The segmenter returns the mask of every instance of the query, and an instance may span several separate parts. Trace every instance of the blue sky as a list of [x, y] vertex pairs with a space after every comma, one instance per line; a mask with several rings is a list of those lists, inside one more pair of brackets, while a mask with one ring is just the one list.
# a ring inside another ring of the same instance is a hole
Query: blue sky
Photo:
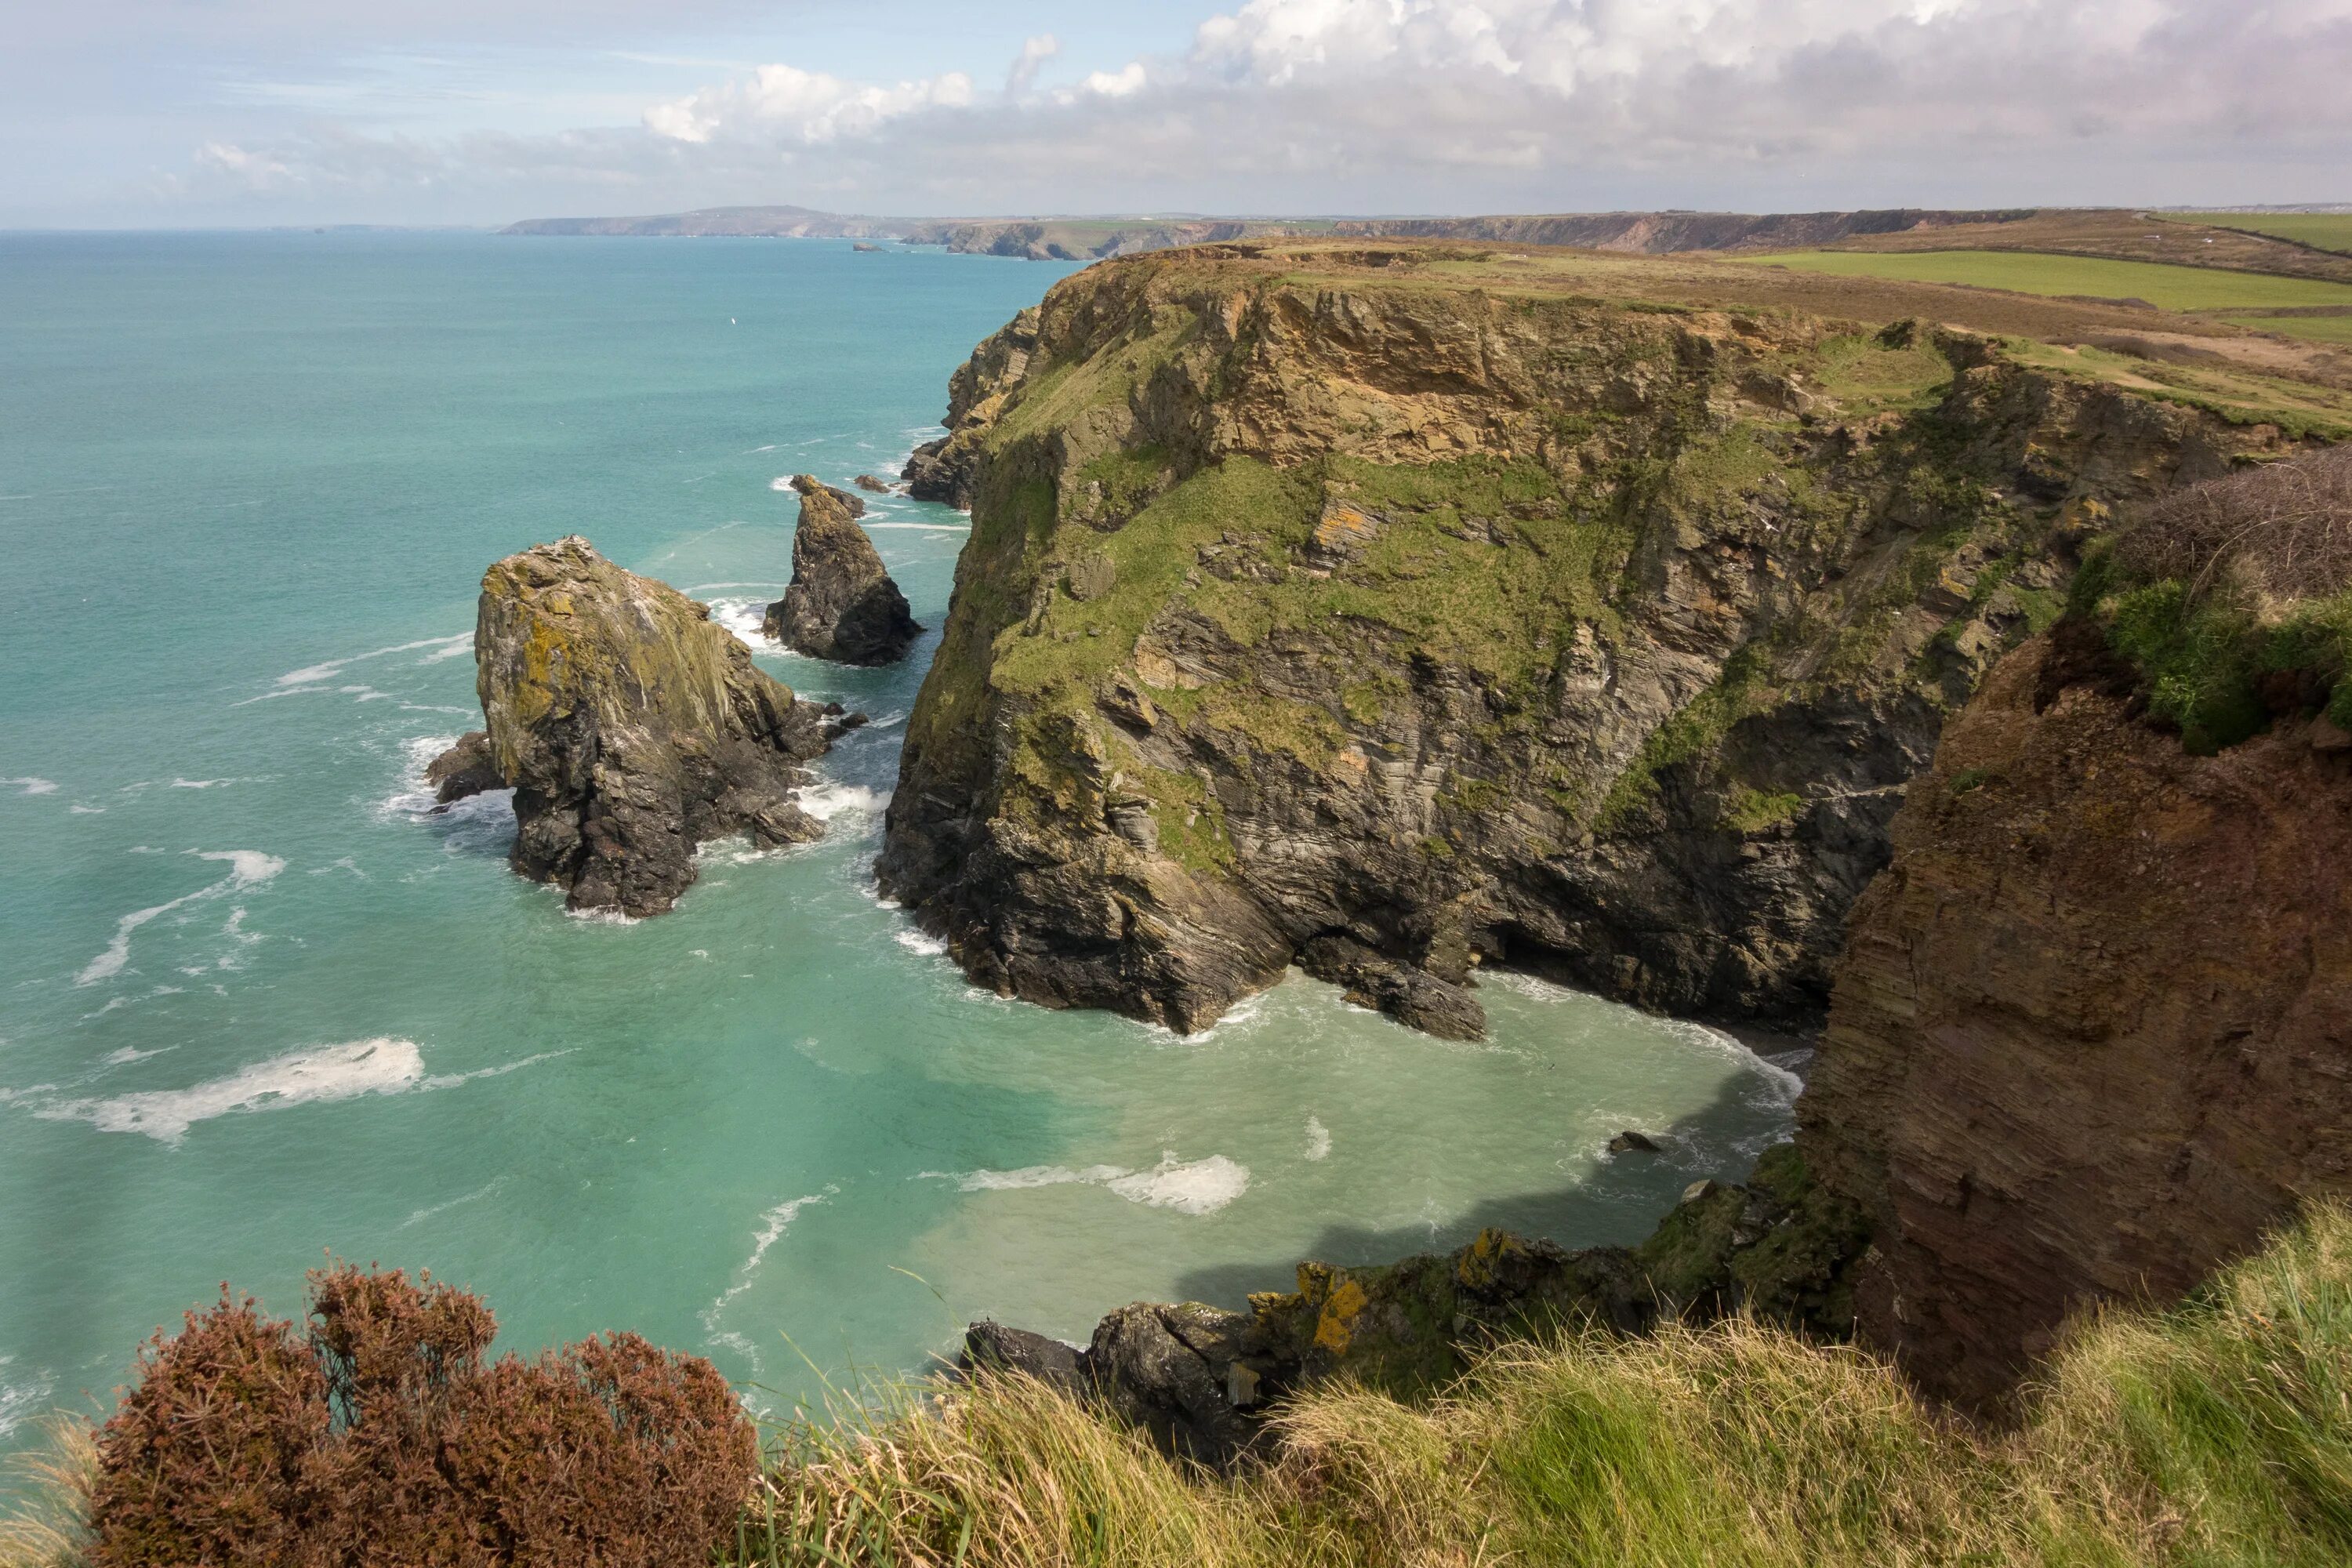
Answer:
[[967, 215], [1055, 211], [1437, 212], [1702, 206], [1758, 210], [1858, 205], [2352, 201], [2352, 0], [1035, 0], [1013, 5], [914, 0], [0, 0], [0, 226], [95, 226], [353, 222], [489, 224], [534, 215], [664, 211], [719, 203], [790, 202], [851, 212]]

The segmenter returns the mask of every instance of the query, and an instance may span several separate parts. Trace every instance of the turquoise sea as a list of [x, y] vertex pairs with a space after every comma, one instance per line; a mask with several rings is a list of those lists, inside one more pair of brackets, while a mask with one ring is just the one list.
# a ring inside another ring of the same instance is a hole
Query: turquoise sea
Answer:
[[[714, 1358], [763, 1410], [921, 1365], [982, 1314], [1080, 1338], [1105, 1308], [1139, 1297], [1221, 1300], [1286, 1283], [1298, 1258], [1364, 1262], [1457, 1243], [1491, 1221], [1580, 1244], [1640, 1237], [1694, 1177], [1733, 1173], [1789, 1125], [1795, 1079], [1720, 1034], [1507, 975], [1485, 980], [1493, 1038], [1467, 1047], [1412, 1035], [1297, 976], [1189, 1040], [1104, 1015], [1057, 1014], [979, 993], [871, 887], [870, 868], [907, 714], [935, 636], [898, 669], [848, 671], [758, 647], [777, 676], [876, 718], [824, 763], [824, 843], [767, 856], [720, 844], [675, 913], [633, 925], [576, 919], [502, 861], [512, 821], [497, 795], [435, 817], [418, 786], [423, 761], [478, 719], [468, 638], [481, 569], [500, 554], [570, 531], [703, 599], [749, 638], [789, 573], [793, 474], [890, 473], [940, 416], [949, 371], [1067, 268], [817, 241], [655, 241], [302, 234], [0, 237], [0, 1447], [26, 1442], [44, 1409], [99, 1410], [145, 1335], [230, 1282], [288, 1314], [325, 1255], [427, 1269], [483, 1292], [518, 1350], [621, 1326]], [[966, 521], [950, 510], [891, 498], [872, 506], [874, 538], [927, 626], [940, 626]], [[1602, 1144], [1621, 1126], [1659, 1134], [1664, 1154], [1610, 1159]]]

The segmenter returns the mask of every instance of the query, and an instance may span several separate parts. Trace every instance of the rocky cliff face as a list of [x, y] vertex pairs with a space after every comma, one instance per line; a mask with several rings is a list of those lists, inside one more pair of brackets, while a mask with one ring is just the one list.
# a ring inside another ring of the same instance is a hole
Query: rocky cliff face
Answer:
[[1887, 858], [1887, 823], [1955, 708], [1995, 658], [2056, 614], [2065, 579], [2110, 510], [2279, 437], [2012, 361], [1989, 342], [1920, 328], [1459, 285], [1450, 251], [1240, 247], [1111, 262], [1064, 281], [958, 371], [946, 437], [915, 482], [974, 510], [944, 639], [912, 719], [878, 875], [985, 984], [1051, 1005], [1102, 1005], [1192, 1030], [1298, 960], [1405, 1021], [1456, 1035], [1482, 1026], [1470, 978], [1482, 962], [1526, 966], [1663, 1010], [1817, 1022], [1847, 910]]
[[[2084, 1300], [2176, 1297], [2311, 1197], [2352, 1191], [2352, 736], [2330, 713], [2352, 718], [2352, 463], [2342, 463], [2333, 513], [2278, 514], [2315, 542], [2334, 532], [2333, 578], [2300, 606], [2280, 581], [2263, 582], [2235, 637], [2227, 606], [2183, 602], [2180, 579], [2210, 582], [2206, 552], [2164, 580], [2078, 595], [2077, 614], [2006, 658], [1954, 725], [1894, 825], [1894, 863], [1857, 906], [1823, 1046], [1800, 1110], [1801, 1143], [1822, 1179], [1863, 1204], [1877, 1238], [1856, 1287], [1858, 1327], [1933, 1389], [1971, 1403], [1996, 1400]], [[2217, 515], [2206, 531], [2236, 548], [2252, 531]], [[2330, 551], [2294, 552], [2305, 579], [2328, 570]], [[2184, 669], [2150, 631], [2195, 657]], [[2251, 708], [2252, 721], [2225, 730], [2219, 719]]]
[[[498, 778], [513, 787], [520, 833], [510, 858], [520, 873], [564, 887], [571, 909], [613, 909], [635, 917], [665, 911], [694, 879], [697, 844], [742, 831], [766, 845], [815, 839], [822, 828], [793, 804], [793, 790], [809, 776], [798, 765], [825, 751], [833, 730], [825, 712], [752, 666], [747, 648], [709, 619], [707, 608], [661, 583], [618, 569], [576, 535], [503, 559], [486, 573], [476, 632], [477, 685], [486, 717], [488, 757]], [[460, 742], [451, 768], [480, 772], [479, 749]]]
[[856, 665], [883, 665], [901, 659], [922, 628], [913, 620], [905, 595], [887, 574], [868, 536], [855, 520], [866, 510], [857, 497], [801, 474], [791, 482], [802, 500], [793, 551], [793, 574], [783, 597], [768, 608], [762, 626], [766, 634], [811, 657]]

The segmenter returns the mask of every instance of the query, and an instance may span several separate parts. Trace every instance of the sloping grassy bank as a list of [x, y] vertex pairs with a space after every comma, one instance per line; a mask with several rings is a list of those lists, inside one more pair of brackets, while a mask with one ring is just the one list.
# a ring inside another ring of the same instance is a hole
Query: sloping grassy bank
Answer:
[[2352, 1211], [2326, 1206], [2180, 1307], [2160, 1313], [2110, 1312], [2079, 1325], [2005, 1434], [1976, 1432], [1921, 1404], [1885, 1365], [1850, 1349], [1817, 1347], [1750, 1322], [1498, 1351], [1444, 1398], [1421, 1408], [1337, 1385], [1301, 1398], [1282, 1418], [1279, 1457], [1234, 1481], [1187, 1472], [1039, 1385], [1004, 1381], [950, 1396], [910, 1397], [884, 1418], [791, 1433], [750, 1512], [735, 1562], [745, 1564], [2315, 1564], [2352, 1562]]
[[[981, 1568], [1543, 1563], [1628, 1565], [2011, 1564], [2321, 1565], [2352, 1561], [2352, 1209], [2329, 1204], [2168, 1311], [2107, 1312], [2077, 1324], [2003, 1433], [1971, 1428], [1921, 1403], [1882, 1362], [1738, 1320], [1628, 1341], [1598, 1337], [1500, 1348], [1442, 1398], [1418, 1406], [1335, 1383], [1292, 1403], [1267, 1462], [1230, 1479], [1186, 1468], [1041, 1384], [1000, 1378], [965, 1391], [905, 1390], [881, 1410], [775, 1434], [769, 1464], [719, 1563], [732, 1568], [960, 1564]], [[0, 1529], [0, 1563], [14, 1568], [72, 1568], [89, 1563], [78, 1518], [95, 1462], [84, 1430], [65, 1430], [28, 1514]]]

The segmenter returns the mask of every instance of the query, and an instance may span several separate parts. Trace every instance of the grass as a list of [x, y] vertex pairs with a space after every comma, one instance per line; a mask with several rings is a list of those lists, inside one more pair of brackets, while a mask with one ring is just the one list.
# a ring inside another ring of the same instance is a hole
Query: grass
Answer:
[[2211, 212], [2166, 216], [2219, 227], [2262, 235], [2326, 250], [2352, 255], [2352, 214], [2285, 214]]
[[2352, 285], [2192, 267], [2038, 253], [1956, 250], [1899, 253], [1845, 251], [1790, 252], [1752, 258], [1751, 264], [1772, 265], [1831, 274], [1972, 286], [2055, 297], [2141, 300], [2166, 310], [2218, 311], [2324, 306], [2352, 306]]
[[2352, 1214], [2326, 1205], [2183, 1305], [2161, 1313], [2111, 1310], [2077, 1324], [2006, 1432], [1973, 1429], [1919, 1402], [1885, 1363], [1853, 1349], [1817, 1346], [1744, 1320], [1632, 1341], [1593, 1337], [1499, 1348], [1436, 1400], [1412, 1405], [1343, 1384], [1296, 1399], [1274, 1419], [1279, 1440], [1267, 1464], [1226, 1479], [1165, 1461], [1136, 1436], [1035, 1384], [1003, 1379], [969, 1392], [902, 1392], [885, 1410], [788, 1430], [751, 1510], [733, 1564], [1021, 1565], [1025, 1568], [1521, 1563], [1644, 1568], [1913, 1564], [2313, 1568], [2352, 1560]]

